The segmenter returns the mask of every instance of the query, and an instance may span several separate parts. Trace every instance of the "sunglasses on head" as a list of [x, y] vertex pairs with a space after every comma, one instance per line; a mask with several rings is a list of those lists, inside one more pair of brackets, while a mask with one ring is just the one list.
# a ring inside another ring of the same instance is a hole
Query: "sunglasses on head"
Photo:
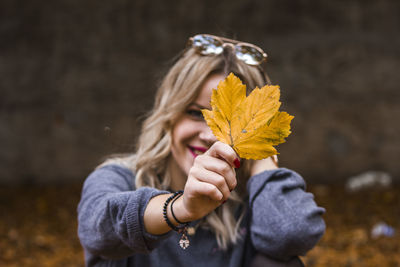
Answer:
[[267, 54], [260, 48], [252, 44], [225, 38], [207, 34], [199, 34], [189, 38], [188, 46], [192, 46], [199, 54], [207, 56], [208, 55], [217, 55], [221, 54], [226, 46], [231, 46], [234, 48], [234, 52], [238, 60], [240, 60], [249, 65], [257, 66], [264, 62], [267, 58]]

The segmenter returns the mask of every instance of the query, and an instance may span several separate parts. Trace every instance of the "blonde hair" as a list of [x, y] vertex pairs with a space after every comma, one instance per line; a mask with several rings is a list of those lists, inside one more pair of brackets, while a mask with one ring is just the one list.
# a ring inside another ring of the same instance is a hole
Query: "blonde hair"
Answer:
[[[132, 170], [135, 174], [135, 182], [136, 188], [147, 186], [165, 190], [169, 188], [171, 179], [166, 172], [168, 160], [171, 155], [172, 131], [174, 124], [189, 105], [196, 99], [205, 80], [213, 73], [226, 75], [233, 71], [247, 86], [248, 90], [263, 86], [269, 79], [260, 67], [249, 66], [237, 59], [228, 48], [221, 56], [201, 56], [190, 47], [172, 67], [164, 78], [157, 92], [154, 106], [143, 124], [137, 144], [137, 153], [123, 157], [113, 158], [100, 165], [115, 163], [120, 164]], [[214, 232], [219, 245], [223, 249], [227, 249], [230, 244], [235, 244], [240, 237], [238, 229], [244, 210], [237, 220], [234, 215], [246, 194], [246, 182], [250, 174], [250, 162], [243, 161], [241, 168], [237, 172], [239, 185], [232, 193], [229, 201], [204, 218], [204, 225]]]

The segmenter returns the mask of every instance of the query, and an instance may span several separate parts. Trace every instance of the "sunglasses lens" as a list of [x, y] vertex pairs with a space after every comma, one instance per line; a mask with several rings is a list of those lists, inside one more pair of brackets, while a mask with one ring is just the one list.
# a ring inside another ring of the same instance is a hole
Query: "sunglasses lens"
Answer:
[[193, 47], [195, 47], [200, 54], [205, 55], [217, 55], [222, 53], [223, 51], [222, 42], [217, 39], [211, 36], [203, 35], [197, 35], [193, 37]]
[[247, 64], [252, 65], [257, 65], [261, 63], [265, 58], [262, 52], [260, 51], [256, 48], [251, 46], [243, 45], [236, 45], [235, 47], [236, 51], [236, 55], [239, 60], [241, 60]]

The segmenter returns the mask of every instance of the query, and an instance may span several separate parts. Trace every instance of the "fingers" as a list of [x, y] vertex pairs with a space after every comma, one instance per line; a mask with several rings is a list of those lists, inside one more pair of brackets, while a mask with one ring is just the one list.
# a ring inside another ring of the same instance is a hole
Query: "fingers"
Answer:
[[[212, 185], [207, 187], [213, 195], [217, 196], [217, 198], [213, 198], [214, 200], [223, 201], [228, 199], [230, 194], [231, 189], [230, 188], [225, 177], [216, 172], [199, 167], [197, 169], [196, 167], [191, 170], [191, 175], [196, 178], [196, 180], [200, 182], [200, 186], [201, 184], [205, 184]], [[229, 179], [231, 180], [236, 180], [234, 176], [231, 173]], [[212, 190], [216, 189], [220, 193], [216, 193]], [[226, 164], [226, 162], [225, 165], [230, 166]]]
[[[197, 209], [190, 208], [193, 206], [200, 208], [199, 203], [201, 203], [212, 206], [219, 205], [228, 199], [232, 190], [237, 186], [237, 182], [235, 169], [235, 161], [238, 163], [239, 159], [234, 150], [230, 146], [220, 142], [216, 142], [207, 152], [196, 157], [193, 165], [189, 172], [188, 180], [185, 186], [185, 193], [187, 197], [187, 208], [193, 212]], [[205, 197], [210, 200], [204, 202], [201, 199]], [[209, 201], [218, 201], [213, 203], [205, 204]], [[192, 201], [188, 202], [190, 198]]]
[[[209, 182], [213, 184], [222, 189], [224, 187], [222, 183], [227, 187], [230, 192], [235, 188], [237, 184], [236, 173], [233, 167], [226, 162], [225, 160], [217, 158], [207, 155], [201, 155], [196, 158], [196, 162], [195, 166], [199, 168], [197, 175], [198, 179], [204, 182]], [[204, 172], [201, 172], [201, 169], [204, 169]]]
[[240, 159], [235, 152], [232, 147], [219, 141], [216, 141], [205, 154], [214, 157], [221, 158], [223, 159], [233, 167], [236, 168], [240, 167]]
[[192, 194], [206, 196], [212, 200], [217, 202], [219, 203], [225, 200], [226, 198], [219, 188], [218, 188], [214, 185], [210, 183], [204, 182], [197, 180], [193, 185]]

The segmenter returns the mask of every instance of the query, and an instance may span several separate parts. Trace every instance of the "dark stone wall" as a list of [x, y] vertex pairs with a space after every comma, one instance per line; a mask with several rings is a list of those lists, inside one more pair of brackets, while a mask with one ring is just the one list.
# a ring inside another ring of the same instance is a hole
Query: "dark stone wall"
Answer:
[[400, 2], [396, 0], [365, 0], [313, 1], [309, 0], [241, 1], [177, 1], [119, 0], [109, 1], [89, 0], [27, 1], [1, 0], [0, 6], [0, 183], [27, 183], [80, 182], [107, 154], [131, 151], [143, 116], [152, 104], [154, 93], [160, 78], [183, 47], [188, 37], [197, 33], [213, 33], [255, 43], [265, 49], [270, 57], [266, 67], [273, 81], [282, 87], [283, 109], [294, 115], [293, 134], [279, 147], [281, 164], [300, 172], [311, 182], [341, 182], [349, 176], [371, 169], [387, 171], [398, 180], [400, 175], [398, 164], [400, 145], [398, 136], [400, 132], [399, 116], [400, 52]]

